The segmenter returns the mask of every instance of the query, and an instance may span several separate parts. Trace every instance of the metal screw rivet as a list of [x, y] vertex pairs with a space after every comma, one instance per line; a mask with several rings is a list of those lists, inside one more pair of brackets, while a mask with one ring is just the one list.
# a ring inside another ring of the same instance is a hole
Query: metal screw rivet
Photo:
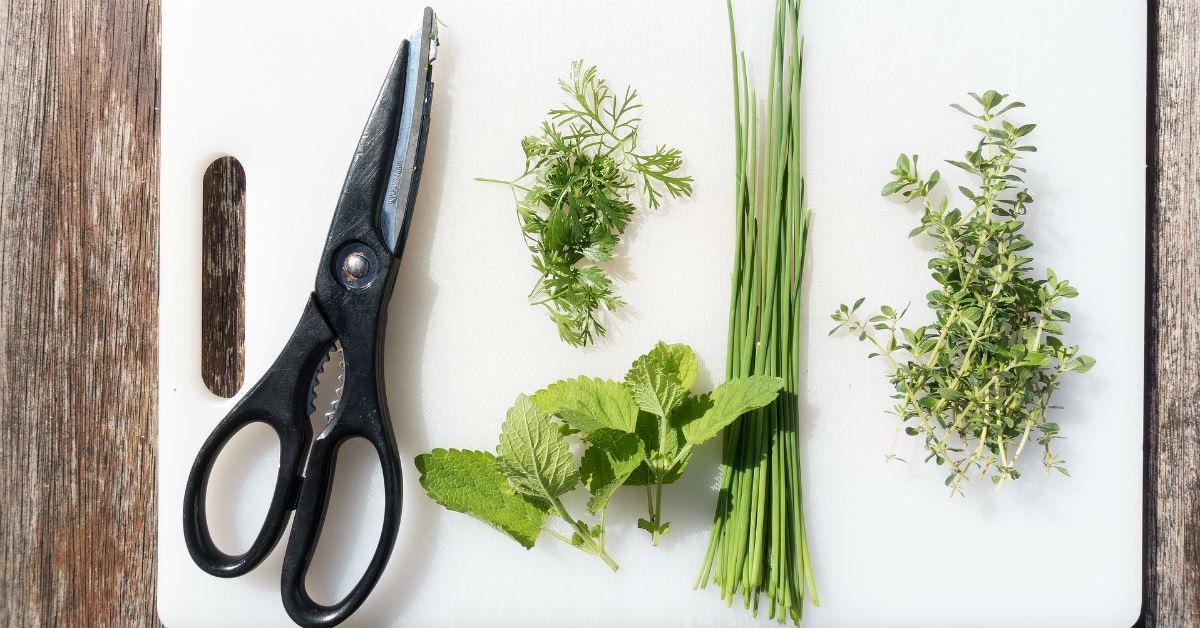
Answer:
[[360, 252], [356, 251], [347, 255], [343, 263], [342, 270], [348, 281], [352, 281], [356, 279], [360, 279], [367, 275], [370, 269], [370, 264], [368, 259]]

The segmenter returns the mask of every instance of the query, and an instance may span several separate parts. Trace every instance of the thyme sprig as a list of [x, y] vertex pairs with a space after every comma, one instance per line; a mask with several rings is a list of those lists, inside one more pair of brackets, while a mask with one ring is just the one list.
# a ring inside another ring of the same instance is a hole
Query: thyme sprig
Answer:
[[680, 150], [662, 145], [647, 153], [638, 149], [641, 104], [635, 89], [627, 88], [620, 96], [597, 74], [597, 68], [575, 60], [570, 76], [558, 82], [567, 97], [560, 107], [551, 110], [539, 133], [522, 139], [525, 162], [524, 172], [512, 180], [478, 179], [509, 186], [514, 194], [519, 225], [539, 276], [528, 296], [531, 304], [545, 306], [563, 341], [575, 346], [587, 345], [607, 332], [596, 316], [601, 308], [612, 312], [625, 304], [614, 291], [610, 275], [597, 264], [613, 259], [613, 252], [636, 209], [630, 197], [639, 190], [649, 208], [659, 207], [665, 194], [674, 198], [692, 195], [692, 177], [679, 174], [683, 159]]
[[972, 111], [958, 104], [951, 106], [974, 119], [981, 139], [962, 159], [946, 161], [978, 180], [976, 188], [959, 187], [966, 209], [950, 208], [949, 196], [935, 197], [934, 188], [942, 178], [937, 170], [923, 178], [918, 170], [918, 157], [901, 154], [881, 195], [898, 195], [922, 208], [921, 222], [909, 237], [924, 234], [934, 240], [937, 254], [928, 264], [938, 288], [926, 295], [935, 320], [913, 329], [899, 325], [907, 310], [884, 305], [874, 314], [859, 314], [864, 298], [840, 307], [832, 316], [837, 326], [871, 345], [870, 358], [880, 357], [890, 365], [896, 424], [887, 458], [896, 460], [895, 445], [900, 431], [923, 440], [926, 458], [948, 468], [945, 483], [955, 495], [970, 476], [989, 477], [998, 490], [1005, 481], [1020, 478], [1016, 463], [1031, 440], [1041, 446], [1043, 468], [1068, 475], [1064, 460], [1052, 452], [1052, 442], [1060, 438], [1058, 424], [1050, 420], [1051, 398], [1063, 373], [1088, 371], [1096, 361], [1062, 340], [1063, 324], [1072, 320], [1062, 302], [1079, 295], [1076, 289], [1048, 268], [1044, 279], [1033, 276], [1026, 253], [1034, 244], [1022, 233], [1024, 215], [1033, 199], [1024, 183], [1021, 155], [1037, 149], [1024, 140], [1035, 128], [1035, 124], [1013, 125], [1004, 114], [1025, 105], [993, 90], [980, 94], [970, 94], [982, 110]]

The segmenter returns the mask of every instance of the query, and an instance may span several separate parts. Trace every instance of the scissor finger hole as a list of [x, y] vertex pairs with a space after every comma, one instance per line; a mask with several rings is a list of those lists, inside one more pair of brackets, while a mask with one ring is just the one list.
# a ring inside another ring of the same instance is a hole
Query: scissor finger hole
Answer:
[[333, 486], [318, 544], [306, 577], [305, 587], [312, 599], [320, 604], [331, 605], [341, 600], [352, 590], [368, 567], [382, 531], [385, 502], [382, 469], [376, 449], [370, 442], [362, 438], [351, 438], [342, 443], [338, 450]]
[[259, 533], [271, 502], [280, 463], [280, 447], [278, 435], [269, 425], [261, 422], [248, 423], [235, 433], [216, 459], [210, 474], [205, 499], [205, 508], [209, 532], [217, 548], [226, 554], [238, 555], [247, 551]]

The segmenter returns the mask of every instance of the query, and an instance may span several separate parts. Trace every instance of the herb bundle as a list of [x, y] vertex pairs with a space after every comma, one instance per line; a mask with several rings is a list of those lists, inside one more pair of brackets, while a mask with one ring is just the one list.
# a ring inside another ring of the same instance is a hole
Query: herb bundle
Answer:
[[636, 91], [628, 87], [620, 97], [598, 74], [595, 66], [584, 68], [582, 61], [574, 61], [570, 77], [558, 82], [568, 98], [560, 108], [551, 110], [538, 135], [528, 136], [521, 141], [526, 163], [524, 172], [512, 180], [478, 179], [509, 186], [514, 193], [519, 224], [539, 277], [529, 295], [530, 304], [545, 306], [562, 340], [574, 346], [585, 346], [606, 333], [596, 314], [602, 308], [611, 312], [625, 304], [613, 290], [611, 277], [598, 264], [612, 259], [614, 250], [637, 207], [629, 200], [631, 190], [640, 190], [650, 208], [658, 208], [664, 194], [677, 198], [692, 195], [692, 177], [679, 175], [683, 159], [678, 149], [660, 145], [648, 153], [638, 150], [641, 105]]
[[806, 591], [818, 605], [808, 553], [802, 508], [801, 476], [797, 450], [799, 405], [797, 396], [800, 300], [810, 214], [804, 207], [804, 187], [800, 157], [802, 135], [799, 98], [802, 73], [802, 47], [797, 33], [799, 17], [797, 0], [776, 1], [765, 125], [760, 139], [756, 94], [750, 86], [743, 54], [739, 71], [732, 4], [727, 0], [733, 66], [734, 120], [736, 144], [736, 248], [731, 292], [727, 374], [729, 380], [752, 375], [783, 377], [784, 389], [774, 402], [733, 422], [724, 432], [722, 475], [713, 527], [697, 586], [717, 582], [728, 605], [739, 592], [746, 607], [758, 612], [761, 595], [766, 594], [769, 617], [799, 624]]
[[967, 209], [950, 209], [949, 196], [935, 197], [934, 190], [941, 177], [936, 169], [925, 179], [918, 171], [918, 157], [901, 154], [882, 196], [900, 195], [907, 202], [920, 202], [922, 220], [909, 237], [925, 234], [933, 240], [938, 254], [928, 263], [938, 287], [926, 295], [934, 320], [915, 329], [899, 326], [907, 307], [900, 310], [883, 304], [874, 314], [859, 314], [863, 298], [832, 313], [838, 329], [844, 328], [873, 347], [869, 357], [881, 357], [890, 365], [897, 419], [888, 458], [892, 460], [899, 431], [922, 439], [927, 458], [948, 469], [945, 481], [953, 496], [972, 473], [991, 479], [998, 491], [1003, 482], [1021, 477], [1016, 462], [1032, 439], [1042, 448], [1042, 466], [1068, 474], [1063, 461], [1051, 451], [1051, 443], [1059, 437], [1059, 426], [1048, 418], [1052, 396], [1063, 373], [1088, 371], [1096, 361], [1061, 341], [1062, 325], [1072, 319], [1061, 307], [1065, 300], [1077, 296], [1078, 291], [1048, 268], [1044, 279], [1033, 276], [1026, 252], [1034, 244], [1022, 233], [1024, 216], [1033, 200], [1022, 179], [1025, 169], [1017, 164], [1023, 153], [1037, 150], [1023, 139], [1034, 130], [1035, 124], [1013, 125], [1004, 114], [1025, 105], [993, 90], [980, 94], [970, 94], [981, 109], [973, 111], [956, 104], [951, 106], [972, 118], [980, 139], [961, 161], [947, 161], [978, 180], [974, 188], [959, 187]]
[[[638, 526], [650, 533], [653, 545], [670, 528], [663, 518], [663, 486], [681, 477], [695, 446], [712, 438], [741, 414], [774, 401], [784, 383], [780, 378], [761, 375], [732, 379], [708, 393], [696, 396], [691, 391], [699, 368], [694, 354], [686, 345], [660, 343], [633, 363], [623, 382], [583, 377], [558, 381], [530, 396], [520, 395], [506, 417], [495, 453], [440, 448], [416, 458], [420, 481], [430, 498], [448, 509], [468, 514], [503, 532], [527, 548], [532, 548], [541, 531], [599, 558], [615, 571], [619, 567], [605, 550], [607, 504], [621, 485], [645, 485], [650, 518], [639, 520]], [[591, 496], [586, 507], [599, 521], [591, 524], [573, 516], [560, 500], [582, 481]], [[577, 469], [566, 437], [577, 436], [584, 451]], [[547, 524], [553, 515], [568, 528], [563, 533]]]

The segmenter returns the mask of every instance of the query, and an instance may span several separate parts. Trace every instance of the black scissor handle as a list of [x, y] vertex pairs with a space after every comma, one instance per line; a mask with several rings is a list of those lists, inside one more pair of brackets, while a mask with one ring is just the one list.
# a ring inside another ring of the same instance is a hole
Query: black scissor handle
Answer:
[[[236, 577], [251, 571], [269, 555], [281, 537], [302, 481], [300, 471], [313, 434], [307, 410], [311, 374], [336, 338], [311, 296], [292, 336], [269, 370], [243, 397], [217, 426], [202, 446], [192, 466], [184, 493], [183, 521], [185, 542], [193, 561], [207, 573], [220, 577]], [[214, 544], [209, 530], [206, 509], [206, 495], [209, 478], [216, 459], [232, 437], [245, 426], [258, 422], [265, 423], [275, 431], [280, 441], [280, 463], [272, 498], [260, 531], [247, 551], [239, 555], [226, 554]]]
[[[301, 488], [292, 527], [284, 557], [281, 582], [283, 604], [290, 617], [299, 625], [308, 627], [333, 626], [345, 620], [364, 602], [382, 575], [395, 543], [402, 509], [402, 487], [399, 457], [386, 412], [380, 410], [376, 394], [344, 396], [338, 419], [314, 441], [306, 469], [305, 481]], [[384, 517], [379, 539], [369, 564], [357, 583], [343, 599], [331, 605], [324, 605], [313, 600], [306, 590], [305, 579], [319, 541], [334, 480], [338, 450], [346, 442], [355, 438], [363, 438], [372, 444], [379, 458], [384, 484]]]

